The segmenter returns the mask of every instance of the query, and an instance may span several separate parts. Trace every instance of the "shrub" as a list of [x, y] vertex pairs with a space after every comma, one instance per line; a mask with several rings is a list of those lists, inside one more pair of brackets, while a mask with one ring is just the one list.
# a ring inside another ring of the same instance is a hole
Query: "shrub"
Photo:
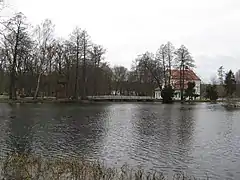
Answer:
[[218, 98], [218, 94], [217, 90], [216, 85], [208, 85], [206, 89], [206, 98], [211, 100], [212, 101], [216, 101]]
[[171, 85], [167, 85], [169, 86], [165, 86], [162, 90], [161, 95], [163, 99], [163, 103], [172, 103], [173, 101], [174, 94], [174, 90]]

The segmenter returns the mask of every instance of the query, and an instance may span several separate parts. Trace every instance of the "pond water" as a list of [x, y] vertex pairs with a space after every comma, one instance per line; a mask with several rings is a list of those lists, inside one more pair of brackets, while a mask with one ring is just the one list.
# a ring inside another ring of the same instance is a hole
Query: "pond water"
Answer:
[[28, 152], [47, 157], [50, 156], [58, 158], [64, 157], [83, 156], [89, 159], [95, 159], [104, 161], [105, 165], [119, 167], [126, 163], [133, 167], [140, 166], [148, 170], [156, 170], [161, 172], [168, 173], [175, 171], [183, 171], [196, 176], [206, 178], [206, 172], [211, 179], [240, 179], [240, 111], [228, 111], [219, 105], [209, 104], [183, 105], [179, 104], [169, 105], [163, 105], [159, 103], [98, 103], [94, 104], [79, 105], [61, 104], [33, 104], [17, 105], [0, 104], [0, 150], [2, 157], [9, 151]]

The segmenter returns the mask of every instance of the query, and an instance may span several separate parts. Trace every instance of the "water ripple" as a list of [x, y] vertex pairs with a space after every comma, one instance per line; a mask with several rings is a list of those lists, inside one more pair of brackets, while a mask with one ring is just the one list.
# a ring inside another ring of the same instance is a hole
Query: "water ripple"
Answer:
[[203, 103], [190, 106], [178, 104], [172, 105], [164, 105], [156, 103], [137, 104], [137, 103], [130, 104], [126, 103], [120, 104], [100, 104], [79, 106], [79, 105], [30, 105], [10, 106], [6, 104], [0, 104], [0, 147], [1, 157], [5, 156], [7, 152], [11, 151], [28, 152], [48, 157], [63, 158], [80, 156], [84, 156], [89, 159], [95, 159], [104, 160], [107, 165], [121, 166], [126, 162], [135, 167], [139, 165], [149, 170], [161, 171], [165, 173], [171, 173], [183, 170], [200, 178], [206, 178], [206, 174], [212, 179], [240, 179], [240, 125], [239, 116], [240, 112], [236, 111], [227, 111], [219, 105]]

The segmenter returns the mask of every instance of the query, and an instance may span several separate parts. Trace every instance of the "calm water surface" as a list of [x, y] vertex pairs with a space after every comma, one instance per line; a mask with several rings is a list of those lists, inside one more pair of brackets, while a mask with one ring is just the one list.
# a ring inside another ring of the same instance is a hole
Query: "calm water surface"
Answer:
[[167, 173], [174, 171], [184, 171], [199, 177], [205, 177], [206, 172], [212, 179], [240, 179], [240, 111], [227, 111], [219, 105], [206, 104], [186, 105], [187, 109], [181, 110], [181, 104], [167, 105], [157, 104], [115, 103], [113, 104], [75, 105], [56, 105], [50, 104], [28, 105], [16, 105], [0, 104], [0, 149], [2, 156], [12, 150], [20, 152], [26, 152], [33, 153], [44, 156], [64, 157], [79, 156], [85, 156], [85, 158], [103, 160], [108, 166], [112, 165], [117, 167], [121, 166], [126, 162], [134, 167], [140, 166], [149, 170], [153, 169], [159, 171]]

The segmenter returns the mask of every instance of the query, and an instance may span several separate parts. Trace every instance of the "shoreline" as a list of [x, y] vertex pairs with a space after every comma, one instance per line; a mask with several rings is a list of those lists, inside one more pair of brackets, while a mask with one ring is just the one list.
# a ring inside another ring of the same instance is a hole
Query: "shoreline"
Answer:
[[[114, 100], [104, 100], [106, 99], [98, 100], [93, 100], [89, 99], [85, 100], [78, 99], [80, 100], [62, 99], [44, 98], [40, 98], [33, 100], [35, 99], [29, 98], [21, 98], [14, 100], [0, 98], [0, 103], [19, 104], [17, 103], [23, 104], [27, 103], [28, 104], [38, 104], [47, 103], [72, 104], [82, 104], [101, 103], [115, 103], [113, 102], [120, 103], [118, 102], [127, 103], [131, 102], [142, 103], [160, 103], [163, 101], [161, 100], [156, 99], [142, 100], [138, 100], [134, 99], [132, 100], [128, 99]], [[209, 100], [194, 100], [190, 102], [191, 103], [211, 103], [211, 101]], [[174, 100], [173, 103], [179, 103], [182, 101], [180, 100]], [[216, 102], [222, 102], [222, 100], [220, 100]], [[185, 103], [188, 104], [189, 102], [186, 101]]]

